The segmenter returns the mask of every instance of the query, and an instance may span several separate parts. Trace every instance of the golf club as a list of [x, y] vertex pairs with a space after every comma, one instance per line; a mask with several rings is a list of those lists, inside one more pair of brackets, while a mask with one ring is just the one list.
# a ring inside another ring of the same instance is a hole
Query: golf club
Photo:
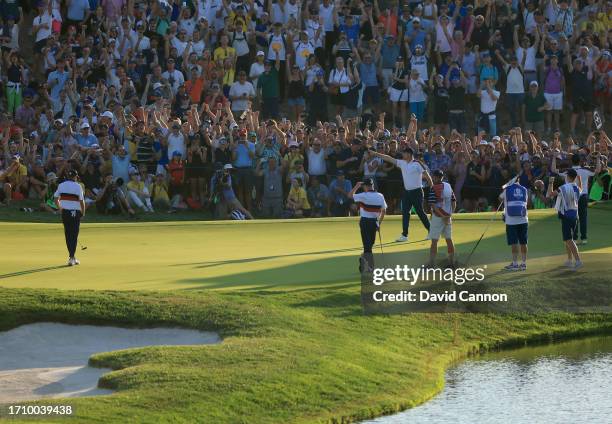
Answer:
[[381, 255], [385, 256], [384, 255], [383, 246], [382, 238], [381, 234], [380, 227], [378, 227], [377, 232], [378, 232], [379, 240], [379, 247], [380, 245]]
[[465, 264], [466, 268], [469, 264], [471, 257], [486, 233], [491, 224], [494, 220], [497, 214], [505, 202], [501, 201], [497, 209], [487, 224], [483, 232], [478, 240], [472, 249], [466, 260]]
[[87, 250], [87, 246], [84, 245], [80, 243], [80, 246], [81, 250]]

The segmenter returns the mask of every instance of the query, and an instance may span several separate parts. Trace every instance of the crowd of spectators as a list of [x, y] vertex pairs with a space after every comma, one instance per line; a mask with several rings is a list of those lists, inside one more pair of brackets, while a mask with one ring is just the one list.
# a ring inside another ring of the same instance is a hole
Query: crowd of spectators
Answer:
[[86, 193], [86, 204], [101, 214], [135, 215], [157, 211], [174, 212], [188, 209], [208, 211], [218, 218], [347, 216], [355, 211], [347, 195], [362, 178], [373, 178], [395, 211], [403, 189], [401, 172], [371, 153], [376, 151], [400, 158], [408, 146], [428, 170], [443, 169], [454, 189], [460, 210], [476, 211], [494, 208], [502, 185], [515, 174], [530, 191], [531, 207], [547, 207], [545, 184], [563, 168], [582, 165], [593, 170], [590, 186], [592, 200], [609, 199], [608, 157], [612, 144], [604, 129], [611, 116], [612, 83], [612, 1], [547, 0], [401, 1], [323, 0], [43, 0], [33, 3], [17, 0], [0, 0], [1, 32], [0, 204], [54, 213], [53, 192], [68, 170], [77, 169]]

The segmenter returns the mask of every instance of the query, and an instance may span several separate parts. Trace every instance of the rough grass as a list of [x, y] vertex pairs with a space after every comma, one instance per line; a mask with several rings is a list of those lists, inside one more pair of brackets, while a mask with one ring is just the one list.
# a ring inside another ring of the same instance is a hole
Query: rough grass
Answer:
[[100, 379], [100, 386], [118, 390], [110, 396], [38, 402], [42, 404], [72, 404], [76, 411], [74, 422], [200, 422], [213, 423], [346, 422], [394, 412], [422, 403], [442, 389], [444, 368], [453, 361], [480, 350], [557, 338], [599, 333], [612, 333], [612, 316], [550, 314], [542, 316], [522, 315], [426, 314], [383, 316], [362, 316], [359, 304], [359, 292], [354, 289], [328, 289], [285, 292], [236, 293], [207, 291], [142, 293], [5, 289], [0, 292], [0, 325], [3, 330], [28, 322], [47, 321], [135, 326], [176, 326], [217, 331], [225, 338], [220, 345], [179, 347], [152, 347], [97, 354], [89, 360], [92, 365], [115, 369]]

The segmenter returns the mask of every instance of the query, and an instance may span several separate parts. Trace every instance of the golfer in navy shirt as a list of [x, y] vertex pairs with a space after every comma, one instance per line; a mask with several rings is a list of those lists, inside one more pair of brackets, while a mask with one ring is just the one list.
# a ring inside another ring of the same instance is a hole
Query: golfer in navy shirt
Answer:
[[[360, 259], [360, 271], [371, 272], [374, 267], [374, 260], [372, 250], [376, 238], [376, 234], [384, 218], [387, 205], [384, 196], [374, 190], [374, 182], [370, 177], [363, 182], [358, 182], [348, 195], [359, 205], [360, 218], [360, 227], [363, 246], [363, 253]], [[356, 193], [360, 188], [364, 188], [362, 193]]]

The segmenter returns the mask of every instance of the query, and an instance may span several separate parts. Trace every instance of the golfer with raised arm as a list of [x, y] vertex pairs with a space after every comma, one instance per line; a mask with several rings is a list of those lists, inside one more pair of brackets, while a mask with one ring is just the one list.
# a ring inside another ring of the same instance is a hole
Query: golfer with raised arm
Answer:
[[[376, 233], [379, 229], [384, 218], [387, 206], [384, 196], [380, 193], [375, 191], [373, 179], [369, 178], [362, 182], [357, 182], [349, 194], [349, 197], [352, 198], [359, 207], [360, 217], [360, 228], [363, 247], [363, 253], [360, 259], [360, 263], [359, 268], [360, 272], [372, 272], [374, 265], [374, 261], [372, 249], [376, 239]], [[361, 188], [363, 188], [363, 192], [355, 193]]]
[[430, 227], [430, 222], [423, 208], [424, 196], [422, 185], [422, 181], [425, 179], [430, 187], [433, 186], [431, 177], [421, 162], [414, 160], [414, 153], [412, 148], [406, 147], [402, 153], [402, 159], [396, 159], [390, 156], [377, 152], [372, 151], [372, 154], [380, 158], [386, 162], [393, 164], [401, 170], [404, 187], [404, 192], [401, 200], [402, 208], [402, 233], [396, 242], [404, 242], [408, 240], [408, 234], [410, 219], [410, 212], [413, 206], [425, 228], [429, 231]]
[[79, 265], [81, 263], [75, 257], [75, 253], [77, 245], [81, 219], [85, 214], [86, 207], [85, 206], [84, 195], [82, 187], [77, 181], [78, 175], [77, 171], [72, 170], [67, 173], [67, 178], [64, 182], [60, 183], [54, 195], [56, 204], [61, 214], [63, 223], [66, 243], [69, 255], [67, 266]]

